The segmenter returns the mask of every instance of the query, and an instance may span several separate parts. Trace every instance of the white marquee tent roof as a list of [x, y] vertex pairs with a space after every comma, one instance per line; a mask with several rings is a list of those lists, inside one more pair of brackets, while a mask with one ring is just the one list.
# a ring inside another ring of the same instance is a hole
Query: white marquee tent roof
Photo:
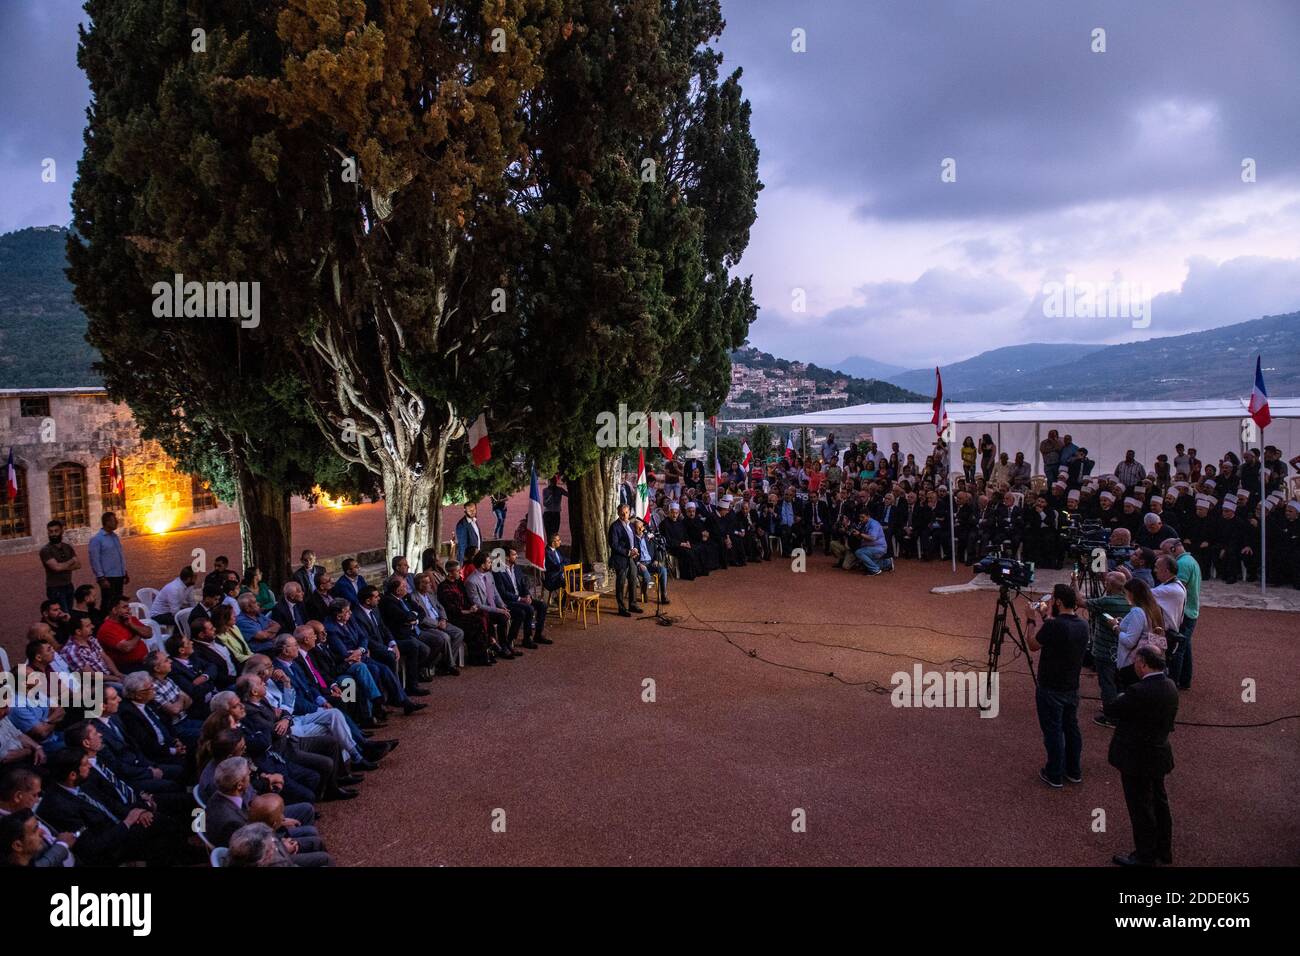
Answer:
[[[1237, 400], [1213, 400], [1207, 401], [1109, 402], [947, 403], [949, 419], [958, 424], [1059, 423], [1109, 423], [1120, 424], [1235, 420], [1248, 416], [1244, 402]], [[727, 419], [724, 424], [825, 428], [856, 426], [884, 428], [930, 424], [933, 412], [930, 403], [870, 403], [828, 410], [765, 418]], [[1270, 410], [1274, 419], [1300, 419], [1300, 399], [1270, 399]]]
[[[1101, 473], [1115, 466], [1131, 448], [1140, 462], [1151, 468], [1158, 453], [1172, 457], [1178, 442], [1196, 450], [1203, 461], [1214, 464], [1223, 453], [1261, 445], [1258, 440], [1246, 443], [1242, 421], [1249, 414], [1241, 400], [1201, 401], [981, 403], [949, 403], [946, 410], [955, 427], [956, 444], [969, 435], [978, 442], [983, 433], [991, 434], [999, 452], [1024, 451], [1037, 472], [1041, 466], [1037, 448], [1052, 427], [1087, 449]], [[924, 457], [936, 440], [930, 403], [887, 404], [879, 403], [767, 418], [727, 419], [723, 424], [813, 428], [826, 431], [871, 428], [873, 438], [883, 449], [898, 441], [901, 450]], [[1263, 435], [1263, 443], [1278, 446], [1287, 459], [1300, 452], [1300, 398], [1269, 399], [1273, 422]]]

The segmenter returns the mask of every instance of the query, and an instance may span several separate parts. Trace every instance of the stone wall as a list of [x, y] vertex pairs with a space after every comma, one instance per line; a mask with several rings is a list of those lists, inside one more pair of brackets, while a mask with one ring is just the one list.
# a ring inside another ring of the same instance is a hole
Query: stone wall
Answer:
[[[12, 447], [16, 467], [25, 467], [30, 535], [0, 539], [0, 555], [35, 551], [46, 542], [45, 527], [51, 512], [49, 473], [55, 466], [70, 462], [85, 468], [86, 526], [66, 529], [67, 541], [83, 545], [98, 528], [104, 509], [99, 465], [115, 445], [123, 464], [126, 506], [119, 516], [119, 534], [128, 535], [145, 534], [235, 522], [239, 519], [236, 508], [219, 500], [214, 508], [194, 511], [190, 474], [183, 473], [155, 441], [143, 441], [128, 407], [110, 402], [101, 388], [0, 391], [0, 496], [4, 495], [5, 462]], [[48, 399], [49, 417], [21, 415], [22, 399]], [[294, 497], [293, 510], [303, 510], [307, 503]]]

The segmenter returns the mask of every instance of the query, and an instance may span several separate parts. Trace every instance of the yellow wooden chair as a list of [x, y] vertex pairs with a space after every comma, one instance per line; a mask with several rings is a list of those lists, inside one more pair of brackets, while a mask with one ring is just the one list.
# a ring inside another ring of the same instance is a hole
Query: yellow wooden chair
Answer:
[[582, 565], [578, 563], [563, 566], [564, 584], [561, 616], [563, 620], [563, 609], [565, 605], [574, 608], [575, 621], [578, 617], [577, 608], [581, 607], [584, 630], [587, 626], [587, 607], [594, 607], [596, 612], [596, 622], [600, 624], [600, 593], [583, 589]]

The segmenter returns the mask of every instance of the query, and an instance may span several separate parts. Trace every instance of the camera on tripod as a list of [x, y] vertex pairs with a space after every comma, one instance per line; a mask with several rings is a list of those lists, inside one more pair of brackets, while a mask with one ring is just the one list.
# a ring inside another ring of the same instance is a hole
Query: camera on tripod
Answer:
[[974, 567], [976, 574], [987, 574], [995, 583], [1015, 588], [1023, 588], [1032, 584], [1035, 571], [1033, 563], [1020, 561], [1013, 558], [997, 554], [989, 554], [981, 559]]

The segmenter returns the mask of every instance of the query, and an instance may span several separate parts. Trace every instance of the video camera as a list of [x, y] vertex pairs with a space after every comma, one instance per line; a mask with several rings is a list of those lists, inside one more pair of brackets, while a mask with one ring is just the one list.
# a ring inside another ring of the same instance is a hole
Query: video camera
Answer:
[[1035, 571], [1033, 563], [1020, 561], [1013, 558], [995, 554], [989, 554], [981, 559], [974, 567], [976, 574], [987, 574], [997, 584], [1020, 589], [1028, 586], [1033, 583]]

